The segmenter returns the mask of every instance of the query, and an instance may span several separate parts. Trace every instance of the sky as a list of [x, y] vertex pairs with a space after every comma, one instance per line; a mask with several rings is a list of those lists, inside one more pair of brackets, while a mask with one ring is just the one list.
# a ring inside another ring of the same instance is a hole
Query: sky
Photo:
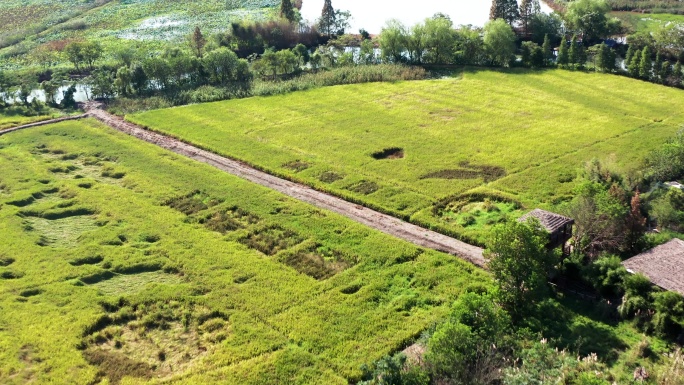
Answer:
[[[347, 10], [351, 12], [353, 18], [349, 32], [357, 33], [360, 28], [365, 28], [369, 33], [377, 34], [389, 19], [398, 19], [407, 26], [411, 26], [439, 12], [449, 15], [453, 21], [455, 25], [468, 24], [483, 26], [488, 19], [491, 0], [422, 0], [418, 1], [396, 0], [332, 0], [332, 4], [335, 9]], [[323, 0], [303, 0], [302, 15], [305, 20], [313, 21], [320, 16], [323, 5]], [[550, 12], [550, 8], [540, 1], [543, 11]]]

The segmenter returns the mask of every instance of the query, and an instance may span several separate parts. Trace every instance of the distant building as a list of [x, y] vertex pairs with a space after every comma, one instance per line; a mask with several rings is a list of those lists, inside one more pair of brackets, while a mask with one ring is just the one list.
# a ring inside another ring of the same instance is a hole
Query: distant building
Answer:
[[572, 236], [572, 227], [574, 223], [573, 219], [554, 213], [539, 209], [535, 209], [519, 218], [518, 222], [525, 222], [532, 217], [538, 219], [541, 224], [549, 234], [549, 242], [546, 246], [550, 249], [565, 245]]
[[671, 241], [640, 254], [623, 262], [623, 266], [632, 274], [640, 273], [647, 277], [655, 285], [663, 289], [684, 295], [684, 241], [677, 239]]

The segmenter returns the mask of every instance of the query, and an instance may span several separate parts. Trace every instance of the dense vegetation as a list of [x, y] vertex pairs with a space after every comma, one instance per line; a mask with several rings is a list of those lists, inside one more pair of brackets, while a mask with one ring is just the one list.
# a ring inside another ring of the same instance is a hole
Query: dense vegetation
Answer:
[[[449, 229], [462, 236], [482, 244], [485, 227], [517, 213], [521, 206], [532, 208], [538, 205], [549, 208], [573, 196], [577, 171], [584, 163], [594, 158], [611, 161], [621, 171], [639, 170], [646, 154], [673, 135], [684, 121], [680, 91], [620, 77], [559, 71], [536, 72], [514, 70], [510, 71], [466, 71], [457, 79], [335, 87], [268, 98], [256, 98], [154, 111], [130, 116], [129, 120], [288, 177], [415, 221]], [[486, 199], [498, 202], [492, 206], [482, 207]], [[630, 97], [638, 89], [639, 101]], [[301, 167], [289, 167], [296, 160]]]
[[451, 302], [470, 282], [488, 280], [486, 275], [452, 256], [417, 248], [231, 176], [112, 132], [92, 121], [69, 122], [0, 137], [0, 277], [1, 327], [0, 376], [1, 383], [50, 382], [86, 383], [107, 377], [114, 384], [124, 375], [142, 379], [179, 377], [194, 383], [220, 382], [249, 383], [340, 383], [360, 377], [360, 366], [399, 348], [446, 313]]

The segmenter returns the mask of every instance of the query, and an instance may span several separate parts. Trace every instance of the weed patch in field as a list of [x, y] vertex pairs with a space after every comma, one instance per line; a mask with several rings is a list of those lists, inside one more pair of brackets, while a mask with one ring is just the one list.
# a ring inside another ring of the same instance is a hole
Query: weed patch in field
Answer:
[[68, 262], [73, 266], [92, 265], [97, 264], [103, 261], [104, 257], [100, 255], [95, 255], [93, 256], [88, 256], [71, 260], [71, 261]]
[[381, 151], [372, 153], [371, 155], [375, 160], [391, 159], [400, 159], [404, 158], [404, 149], [397, 147], [393, 147], [391, 148], [387, 148]]
[[422, 179], [477, 179], [482, 178], [487, 183], [501, 178], [506, 175], [506, 170], [501, 167], [489, 165], [473, 165], [466, 161], [459, 164], [461, 168], [457, 169], [448, 169], [432, 172], [419, 177]]
[[364, 181], [359, 182], [347, 187], [347, 190], [360, 194], [364, 195], [368, 195], [373, 193], [379, 190], [380, 186], [376, 183], [371, 181]]
[[9, 270], [5, 270], [5, 271], [0, 272], [0, 279], [2, 279], [9, 280], [22, 278], [25, 275], [21, 272]]
[[291, 161], [283, 164], [282, 167], [293, 171], [297, 173], [305, 170], [309, 168], [310, 168], [310, 164], [306, 162], [299, 160], [294, 160], [296, 161]]
[[119, 295], [130, 295], [135, 294], [143, 290], [150, 284], [161, 284], [172, 285], [182, 283], [182, 279], [178, 276], [173, 274], [169, 274], [162, 271], [154, 271], [150, 272], [144, 272], [138, 273], [113, 275], [107, 279], [103, 279], [91, 285], [96, 288], [106, 295], [116, 296]]
[[184, 372], [205, 356], [210, 348], [227, 337], [228, 315], [195, 305], [174, 302], [127, 305], [109, 312], [87, 331], [82, 343], [83, 353], [87, 361], [99, 368], [101, 376], [109, 379], [111, 383], [118, 383], [126, 376], [143, 379], [155, 378], [164, 378], [174, 374]]
[[318, 178], [321, 182], [328, 183], [333, 183], [339, 180], [345, 179], [343, 175], [335, 172], [330, 171], [326, 171], [322, 173], [321, 173]]
[[188, 194], [171, 199], [164, 203], [164, 205], [168, 206], [189, 216], [207, 209], [220, 203], [219, 200], [210, 197], [207, 195], [197, 190]]
[[302, 273], [318, 280], [324, 280], [353, 266], [358, 262], [358, 258], [349, 256], [336, 250], [327, 250], [319, 245], [315, 245], [295, 252], [287, 252], [278, 259], [283, 263]]
[[259, 223], [259, 217], [235, 206], [223, 210], [218, 211], [204, 218], [200, 219], [200, 223], [204, 225], [207, 229], [224, 234], [228, 232], [237, 230], [252, 225]]
[[10, 257], [0, 257], [0, 267], [6, 267], [10, 265], [15, 262], [15, 259]]
[[277, 225], [273, 225], [253, 232], [239, 240], [243, 244], [260, 252], [269, 256], [272, 256], [283, 250], [287, 249], [301, 243], [304, 239], [292, 230], [285, 229]]

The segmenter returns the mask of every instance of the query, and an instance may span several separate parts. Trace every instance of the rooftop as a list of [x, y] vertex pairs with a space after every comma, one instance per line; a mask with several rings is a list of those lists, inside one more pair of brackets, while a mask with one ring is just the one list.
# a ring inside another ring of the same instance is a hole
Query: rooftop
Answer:
[[573, 224], [574, 220], [570, 218], [554, 213], [539, 209], [536, 209], [524, 215], [517, 220], [520, 222], [525, 222], [528, 218], [533, 217], [538, 219], [543, 227], [550, 233], [553, 233], [560, 229], [564, 226], [568, 224]]
[[666, 290], [677, 292], [684, 295], [684, 241], [678, 239], [674, 239], [669, 242], [654, 248], [627, 260], [622, 263], [630, 273], [641, 273], [650, 279], [652, 283]]

